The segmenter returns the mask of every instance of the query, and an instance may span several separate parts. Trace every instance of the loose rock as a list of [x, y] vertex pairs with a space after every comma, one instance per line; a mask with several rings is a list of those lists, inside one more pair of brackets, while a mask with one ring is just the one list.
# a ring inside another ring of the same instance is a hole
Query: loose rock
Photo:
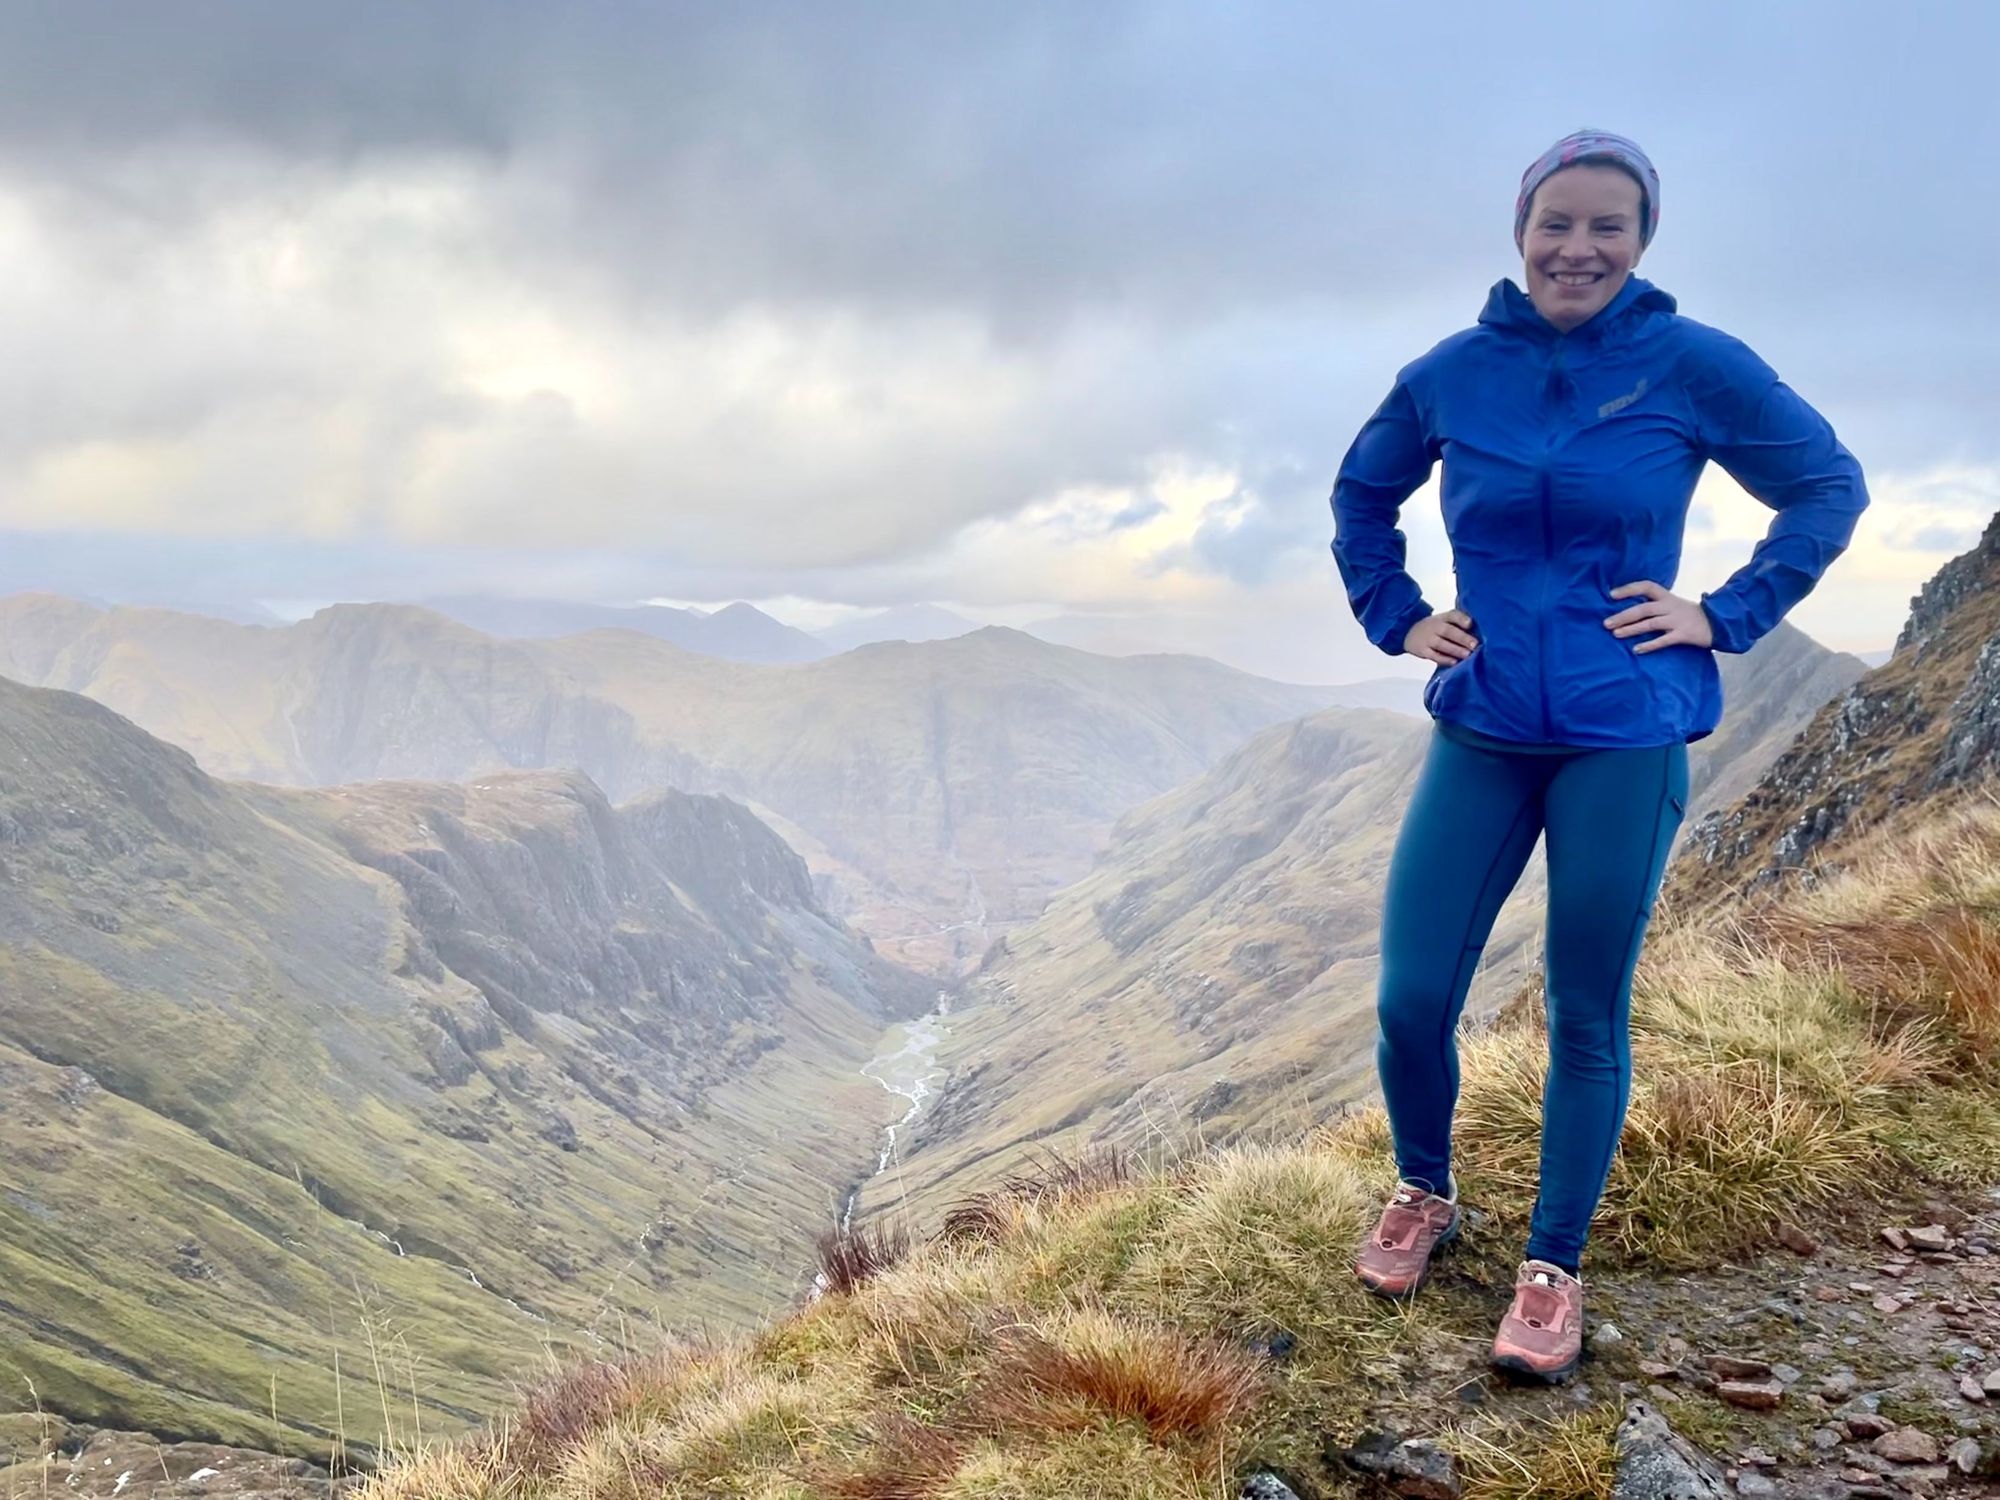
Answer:
[[1988, 1398], [1981, 1382], [1972, 1375], [1967, 1374], [1959, 1381], [1959, 1389], [1963, 1399], [1976, 1404], [1983, 1404]]
[[1716, 1388], [1716, 1396], [1730, 1404], [1750, 1409], [1767, 1410], [1777, 1407], [1783, 1401], [1784, 1387], [1774, 1379], [1764, 1380], [1720, 1380]]
[[1873, 1451], [1882, 1457], [1899, 1464], [1934, 1464], [1939, 1456], [1938, 1442], [1928, 1433], [1915, 1427], [1905, 1427], [1892, 1430], [1876, 1438], [1872, 1445]]
[[1260, 1473], [1249, 1477], [1240, 1491], [1239, 1500], [1298, 1500], [1297, 1493], [1275, 1476], [1267, 1473]]
[[1753, 1471], [1740, 1474], [1735, 1481], [1735, 1488], [1738, 1494], [1752, 1496], [1772, 1496], [1778, 1494], [1778, 1488], [1773, 1480], [1759, 1473]]
[[1895, 1424], [1873, 1412], [1858, 1412], [1845, 1417], [1845, 1425], [1850, 1437], [1860, 1442], [1879, 1438], [1893, 1431]]
[[1947, 1459], [1960, 1473], [1969, 1476], [1977, 1471], [1981, 1456], [1980, 1446], [1975, 1438], [1965, 1437], [1953, 1443], [1947, 1451]]
[[1905, 1237], [1909, 1245], [1920, 1250], [1939, 1252], [1950, 1250], [1952, 1236], [1943, 1224], [1932, 1224], [1904, 1231]]
[[1909, 1249], [1909, 1242], [1901, 1229], [1885, 1226], [1880, 1231], [1880, 1237], [1894, 1249], [1900, 1252]]
[[1463, 1490], [1451, 1454], [1435, 1445], [1421, 1440], [1398, 1440], [1393, 1433], [1370, 1432], [1350, 1447], [1337, 1450], [1337, 1456], [1352, 1467], [1383, 1479], [1396, 1493], [1417, 1500], [1458, 1500]]
[[1795, 1224], [1785, 1223], [1780, 1225], [1777, 1231], [1777, 1239], [1788, 1249], [1801, 1257], [1809, 1257], [1816, 1253], [1819, 1247], [1817, 1241]]
[[1764, 1380], [1772, 1375], [1772, 1367], [1765, 1361], [1723, 1354], [1710, 1354], [1706, 1360], [1707, 1366], [1718, 1380]]
[[1984, 1374], [1982, 1382], [1982, 1390], [1990, 1397], [2000, 1397], [2000, 1367]]

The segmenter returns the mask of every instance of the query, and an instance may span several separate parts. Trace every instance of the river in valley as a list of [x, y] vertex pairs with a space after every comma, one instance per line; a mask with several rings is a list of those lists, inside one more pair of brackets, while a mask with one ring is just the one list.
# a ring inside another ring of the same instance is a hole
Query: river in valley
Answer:
[[936, 1060], [936, 1052], [947, 1030], [949, 995], [941, 990], [934, 1010], [919, 1018], [896, 1027], [887, 1034], [882, 1051], [860, 1070], [897, 1098], [906, 1101], [908, 1107], [887, 1126], [874, 1174], [851, 1192], [840, 1219], [843, 1232], [849, 1228], [857, 1200], [867, 1184], [888, 1171], [895, 1160], [899, 1134], [915, 1120], [947, 1071]]

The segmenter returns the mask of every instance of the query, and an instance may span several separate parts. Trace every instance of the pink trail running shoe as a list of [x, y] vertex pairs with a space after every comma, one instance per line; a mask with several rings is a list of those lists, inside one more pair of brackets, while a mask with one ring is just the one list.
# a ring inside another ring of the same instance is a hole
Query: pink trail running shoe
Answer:
[[1459, 1236], [1462, 1215], [1455, 1198], [1442, 1197], [1409, 1182], [1402, 1182], [1358, 1251], [1354, 1264], [1355, 1274], [1372, 1293], [1391, 1298], [1413, 1294], [1429, 1278], [1432, 1255]]
[[1530, 1259], [1519, 1265], [1513, 1303], [1502, 1319], [1493, 1345], [1492, 1364], [1510, 1373], [1553, 1384], [1567, 1380], [1577, 1366], [1581, 1351], [1583, 1316], [1583, 1288], [1580, 1280], [1548, 1262]]

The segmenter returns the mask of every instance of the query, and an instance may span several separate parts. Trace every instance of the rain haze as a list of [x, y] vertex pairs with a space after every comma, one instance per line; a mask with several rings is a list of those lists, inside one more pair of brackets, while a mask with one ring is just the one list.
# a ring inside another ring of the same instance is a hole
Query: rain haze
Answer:
[[[807, 629], [918, 601], [998, 624], [1085, 615], [1140, 643], [1204, 653], [1288, 681], [1340, 682], [1406, 670], [1367, 645], [1338, 588], [1326, 497], [1342, 452], [1402, 364], [1473, 319], [1493, 282], [1520, 274], [1510, 220], [1521, 169], [1557, 136], [1589, 124], [1637, 138], [1662, 172], [1662, 227], [1642, 269], [1690, 315], [1742, 337], [1830, 419], [1867, 470], [1874, 501], [1848, 554], [1791, 620], [1836, 649], [1886, 648], [1917, 588], [2000, 508], [2000, 209], [1985, 184], [2000, 153], [2000, 8], [1963, 5], [1695, 4], [1558, 25], [1494, 6], [1156, 5], [10, 5], [0, 15], [0, 330], [0, 586], [289, 619], [331, 601], [479, 594], [612, 603], [749, 601]], [[1715, 587], [1747, 557], [1770, 514], [1711, 469], [1691, 517], [1678, 593]], [[1450, 600], [1450, 559], [1430, 488], [1404, 508], [1414, 569], [1435, 604]]]

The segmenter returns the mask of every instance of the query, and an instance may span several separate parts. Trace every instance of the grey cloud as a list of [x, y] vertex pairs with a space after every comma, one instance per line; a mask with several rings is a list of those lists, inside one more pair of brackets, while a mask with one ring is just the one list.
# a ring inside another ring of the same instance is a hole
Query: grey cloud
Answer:
[[[561, 552], [612, 596], [803, 592], [880, 603], [927, 582], [944, 538], [1066, 484], [1141, 484], [1162, 452], [1239, 469], [1256, 505], [1202, 530], [1188, 556], [1232, 579], [1260, 578], [1324, 547], [1331, 468], [1399, 365], [1471, 318], [1491, 281], [1516, 271], [1507, 229], [1518, 170], [1548, 140], [1581, 122], [1613, 125], [1649, 144], [1665, 176], [1663, 230], [1645, 268], [1697, 317], [1740, 333], [1829, 414], [1872, 471], [2000, 457], [2000, 283], [1986, 273], [1996, 211], [1971, 168], [2000, 157], [2000, 114], [1986, 106], [2000, 12], [1978, 3], [1903, 11], [1805, 1], [1605, 13], [1551, 33], [1470, 3], [1376, 12], [1301, 4], [759, 5], [194, 3], [165, 7], [83, 1], [0, 10], [0, 171], [56, 229], [79, 283], [117, 294], [1, 333], [0, 448], [17, 455], [84, 438], [222, 433], [220, 472], [189, 501], [245, 515], [244, 535], [282, 531], [286, 470], [315, 415], [338, 409], [353, 437], [351, 541], [318, 555], [271, 534], [253, 565], [380, 595], [484, 564], [506, 573]], [[443, 278], [456, 266], [648, 329], [721, 330], [740, 315], [853, 320], [919, 363], [935, 320], [963, 321], [1020, 380], [1003, 428], [913, 414], [869, 453], [819, 449], [751, 399], [680, 439], [608, 435], [530, 395], [512, 402], [468, 390], [425, 306], [363, 301], [351, 318], [258, 325], [204, 315], [203, 236], [244, 203], [284, 206], [311, 181], [363, 181], [429, 161], [460, 171], [478, 216], [461, 244], [443, 230], [346, 246], [354, 267], [412, 259]], [[450, 553], [389, 541], [419, 457], [442, 436], [465, 441], [454, 534], [518, 546], [532, 527], [633, 518], [624, 548]], [[1292, 480], [1262, 478], [1275, 453], [1297, 466]]]

